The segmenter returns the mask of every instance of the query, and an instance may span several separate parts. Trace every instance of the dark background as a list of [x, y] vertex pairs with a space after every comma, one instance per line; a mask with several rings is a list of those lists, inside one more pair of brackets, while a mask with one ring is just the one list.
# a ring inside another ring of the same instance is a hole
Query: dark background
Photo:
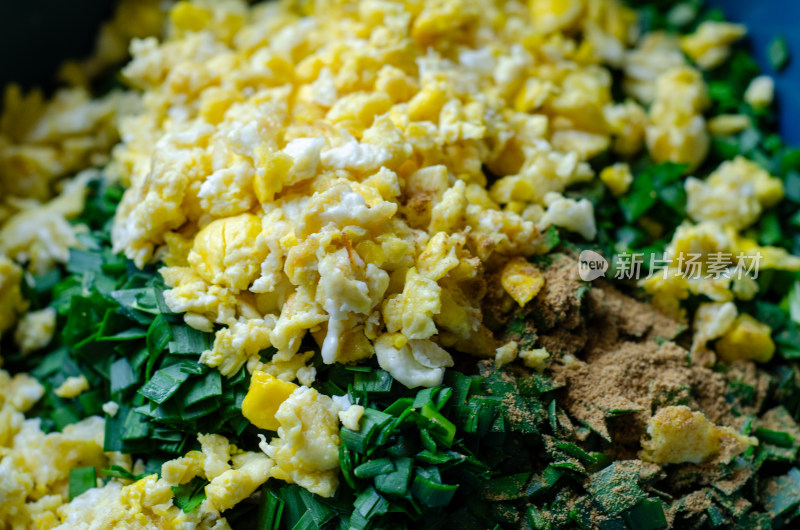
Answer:
[[[64, 58], [84, 56], [91, 51], [99, 24], [113, 13], [114, 0], [0, 0], [0, 61], [0, 88], [10, 81], [16, 81], [27, 87], [37, 85], [52, 88], [53, 75]], [[782, 117], [781, 124], [784, 138], [788, 143], [800, 145], [800, 0], [709, 0], [709, 4], [723, 8], [730, 20], [747, 23], [756, 56], [765, 72], [776, 78]], [[794, 58], [782, 73], [778, 74], [770, 70], [766, 57], [767, 45], [775, 34], [781, 34], [788, 39]]]
[[0, 0], [0, 80], [0, 87], [11, 81], [20, 83], [27, 88], [35, 84], [51, 88], [54, 75], [61, 62], [67, 58], [79, 58], [87, 55], [91, 52], [101, 22], [112, 16], [115, 0]]

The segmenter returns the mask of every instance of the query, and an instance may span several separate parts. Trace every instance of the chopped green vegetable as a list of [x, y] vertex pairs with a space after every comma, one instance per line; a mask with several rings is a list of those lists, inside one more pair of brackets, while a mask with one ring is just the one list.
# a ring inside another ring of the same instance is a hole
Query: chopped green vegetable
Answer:
[[773, 517], [777, 517], [784, 514], [788, 511], [796, 508], [800, 503], [800, 471], [794, 466], [787, 474], [769, 480], [766, 486], [763, 488], [761, 493], [762, 501], [768, 513]]
[[95, 468], [92, 465], [87, 467], [73, 468], [75, 469], [70, 470], [68, 491], [70, 501], [88, 490], [97, 486], [97, 480]]
[[173, 499], [174, 503], [186, 513], [191, 512], [199, 506], [206, 497], [205, 491], [205, 487], [209, 482], [201, 477], [196, 477], [184, 484], [177, 486], [171, 488], [174, 495]]
[[768, 57], [770, 64], [774, 70], [779, 71], [784, 70], [790, 59], [790, 53], [788, 43], [785, 37], [781, 35], [774, 37], [768, 46]]

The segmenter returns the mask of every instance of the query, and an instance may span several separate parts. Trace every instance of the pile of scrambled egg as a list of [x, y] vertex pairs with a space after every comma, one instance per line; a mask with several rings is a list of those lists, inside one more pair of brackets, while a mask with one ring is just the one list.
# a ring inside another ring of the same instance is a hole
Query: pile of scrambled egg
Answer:
[[[100, 528], [120, 525], [227, 529], [221, 513], [250, 495], [271, 476], [328, 496], [337, 488], [339, 422], [357, 430], [362, 408], [324, 396], [309, 387], [315, 378], [311, 351], [300, 351], [307, 332], [319, 343], [324, 363], [353, 363], [375, 355], [380, 365], [407, 387], [438, 385], [453, 362], [449, 348], [510, 363], [517, 356], [540, 367], [546, 352], [498, 344], [482, 323], [481, 302], [496, 276], [510, 303], [527, 304], [543, 287], [544, 277], [524, 257], [548, 251], [543, 232], [553, 224], [592, 240], [597, 232], [591, 202], [564, 197], [566, 187], [596, 178], [587, 160], [607, 150], [626, 158], [646, 149], [655, 161], [701, 165], [713, 134], [734, 134], [750, 125], [746, 116], [721, 116], [706, 124], [707, 93], [700, 70], [718, 65], [745, 31], [741, 26], [708, 21], [683, 40], [660, 32], [639, 36], [634, 13], [617, 0], [434, 0], [334, 0], [266, 2], [252, 7], [240, 0], [178, 2], [170, 12], [166, 37], [133, 39], [124, 76], [142, 95], [115, 93], [93, 101], [83, 87], [89, 78], [120, 55], [121, 42], [156, 33], [161, 21], [159, 2], [127, 2], [98, 40], [108, 52], [64, 68], [61, 75], [74, 85], [49, 102], [8, 89], [0, 130], [0, 333], [10, 330], [27, 307], [20, 291], [22, 267], [39, 273], [66, 259], [68, 247], [80, 245], [68, 219], [81, 211], [89, 172], [64, 184], [62, 176], [111, 161], [105, 173], [128, 187], [113, 224], [113, 246], [140, 266], [159, 261], [167, 284], [166, 303], [195, 329], [217, 331], [214, 345], [200, 360], [230, 376], [246, 364], [254, 381], [242, 412], [255, 424], [278, 433], [257, 452], [242, 452], [218, 434], [199, 435], [201, 450], [164, 464], [162, 472], [131, 483], [114, 479], [66, 503], [66, 481], [71, 467], [116, 465], [141, 472], [129, 456], [102, 453], [103, 419], [93, 417], [47, 436], [22, 415], [42, 396], [42, 387], [28, 376], [0, 373], [0, 519], [13, 526]], [[686, 179], [690, 220], [676, 232], [669, 251], [683, 250], [764, 252], [768, 267], [798, 270], [799, 260], [740, 235], [763, 211], [783, 197], [782, 184], [751, 162], [739, 159], [722, 165], [708, 180]], [[731, 301], [756, 295], [753, 281], [685, 280], [676, 261], [666, 273], [641, 282], [660, 308], [682, 319], [680, 302], [692, 293], [706, 294], [714, 301], [698, 308], [694, 350], [715, 339], [721, 358], [770, 358], [769, 328], [738, 312]], [[14, 335], [25, 352], [45, 346], [55, 327], [54, 314], [25, 314]], [[198, 476], [210, 481], [201, 508], [186, 515], [172, 503], [172, 487]], [[671, 445], [679, 422], [662, 417], [658, 450], [648, 449], [653, 461], [693, 460]], [[627, 164], [619, 162], [598, 175], [614, 195], [624, 195], [634, 178]], [[753, 106], [770, 105], [772, 81], [758, 78], [745, 98]], [[606, 65], [623, 70], [624, 102], [612, 99], [612, 76]], [[692, 417], [699, 438], [717, 440], [722, 430]], [[278, 350], [270, 362], [262, 363], [258, 353], [271, 346]]]
[[[644, 147], [648, 118], [644, 108], [633, 100], [615, 104], [611, 96], [611, 75], [602, 63], [623, 65], [636, 38], [635, 15], [616, 1], [536, 2], [365, 2], [267, 3], [250, 8], [240, 1], [178, 3], [171, 13], [170, 39], [133, 41], [133, 60], [122, 72], [131, 84], [144, 90], [143, 111], [122, 121], [123, 143], [114, 150], [115, 166], [129, 187], [118, 210], [113, 231], [114, 247], [140, 265], [163, 260], [167, 304], [193, 327], [208, 331], [221, 324], [213, 347], [201, 359], [228, 376], [246, 364], [252, 372], [267, 371], [308, 385], [315, 375], [300, 344], [308, 332], [319, 343], [324, 363], [354, 362], [376, 355], [380, 365], [408, 387], [437, 385], [453, 361], [446, 347], [490, 357], [499, 347], [482, 323], [480, 303], [488, 288], [486, 273], [500, 272], [507, 293], [523, 305], [543, 286], [535, 267], [522, 268], [511, 258], [545, 252], [543, 230], [554, 224], [592, 239], [596, 232], [591, 202], [563, 197], [565, 187], [595, 177], [586, 160], [607, 149], [630, 155]], [[271, 346], [279, 350], [270, 363], [260, 363], [258, 353]], [[663, 156], [680, 160], [679, 149]]]

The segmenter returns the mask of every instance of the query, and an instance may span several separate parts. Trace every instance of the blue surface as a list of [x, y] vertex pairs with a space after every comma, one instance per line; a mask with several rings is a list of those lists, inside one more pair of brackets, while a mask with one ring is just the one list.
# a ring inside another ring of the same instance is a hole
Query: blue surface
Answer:
[[[722, 8], [729, 20], [742, 23], [747, 25], [754, 54], [765, 73], [772, 76], [776, 82], [776, 90], [781, 112], [781, 133], [787, 144], [800, 146], [800, 0], [709, 0], [710, 5]], [[791, 58], [787, 68], [778, 74], [772, 69], [767, 58], [767, 47], [775, 35], [783, 35], [789, 43]]]

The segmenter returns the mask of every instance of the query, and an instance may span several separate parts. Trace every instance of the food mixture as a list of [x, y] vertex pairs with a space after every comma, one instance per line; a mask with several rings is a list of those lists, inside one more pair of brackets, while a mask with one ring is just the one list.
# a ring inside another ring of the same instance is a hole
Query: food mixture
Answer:
[[[696, 0], [667, 3], [612, 0], [286, 0], [249, 4], [240, 0], [122, 1], [99, 35], [95, 55], [63, 65], [55, 94], [6, 87], [0, 125], [0, 529], [223, 528], [792, 528], [800, 514], [800, 374], [794, 360], [800, 357], [800, 150], [784, 145], [776, 131], [773, 79], [760, 73], [745, 44], [747, 30]], [[789, 60], [785, 41], [777, 38], [768, 50], [776, 70]], [[112, 91], [98, 91], [103, 75], [117, 82]]]

